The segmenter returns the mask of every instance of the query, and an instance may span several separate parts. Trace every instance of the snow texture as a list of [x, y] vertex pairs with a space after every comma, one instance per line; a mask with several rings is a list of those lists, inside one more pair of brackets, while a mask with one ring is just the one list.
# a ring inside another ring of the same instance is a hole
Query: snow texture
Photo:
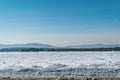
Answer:
[[120, 52], [116, 52], [112, 51], [114, 52], [6, 52], [0, 53], [0, 75], [34, 75], [38, 76], [37, 75], [41, 76], [46, 75], [69, 75], [86, 76], [120, 76]]

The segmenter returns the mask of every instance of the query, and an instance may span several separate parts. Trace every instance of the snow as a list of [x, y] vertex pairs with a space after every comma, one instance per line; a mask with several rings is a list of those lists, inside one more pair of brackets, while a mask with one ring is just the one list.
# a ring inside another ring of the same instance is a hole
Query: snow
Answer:
[[[120, 72], [117, 70], [114, 69], [120, 69], [120, 52], [118, 51], [112, 51], [110, 52], [1, 52], [0, 55], [0, 70], [4, 70], [2, 71], [0, 71], [0, 73], [7, 70], [11, 73], [13, 73], [9, 71], [13, 71], [11, 69], [18, 71], [22, 71], [26, 70], [30, 72], [31, 70], [34, 71], [34, 72], [43, 70], [43, 72], [47, 70], [49, 73], [49, 70], [67, 70], [71, 69], [75, 70], [75, 69], [80, 71], [78, 74], [80, 74], [81, 71], [82, 70], [82, 71], [87, 70], [83, 68], [91, 69], [90, 70], [91, 74], [93, 70], [93, 67], [95, 70], [93, 71], [97, 71], [96, 67], [97, 68], [101, 68], [103, 69], [99, 71], [104, 71], [105, 68], [112, 72], [117, 71], [119, 74], [120, 77]], [[57, 71], [54, 72], [58, 73]], [[82, 69], [78, 69], [79, 68], [80, 68]], [[47, 74], [46, 72], [45, 74]], [[111, 74], [112, 76], [112, 73]]]
[[48, 66], [56, 64], [60, 64], [67, 65], [71, 67], [77, 67], [82, 65], [86, 65], [88, 66], [94, 64], [100, 64], [113, 65], [119, 63], [120, 63], [120, 52], [4, 52], [0, 53], [0, 69], [12, 67], [15, 66], [13, 67], [21, 66], [25, 67], [40, 66], [44, 68], [48, 67]]

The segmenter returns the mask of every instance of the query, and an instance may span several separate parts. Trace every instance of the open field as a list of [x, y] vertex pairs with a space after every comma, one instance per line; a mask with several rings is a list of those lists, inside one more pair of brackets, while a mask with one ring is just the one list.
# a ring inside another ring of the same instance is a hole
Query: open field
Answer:
[[25, 52], [27, 53], [16, 52], [0, 53], [0, 72], [0, 76], [90, 76], [95, 77], [99, 76], [106, 77], [120, 77], [120, 52], [110, 51], [112, 52]]

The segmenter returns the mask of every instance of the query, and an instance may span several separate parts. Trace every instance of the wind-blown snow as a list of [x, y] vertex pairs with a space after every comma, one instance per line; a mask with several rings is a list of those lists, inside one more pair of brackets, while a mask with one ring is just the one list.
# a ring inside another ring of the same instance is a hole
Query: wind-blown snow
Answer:
[[111, 65], [116, 63], [120, 63], [120, 52], [2, 52], [4, 53], [0, 53], [0, 66], [1, 64], [0, 68], [4, 68], [9, 67], [7, 68], [14, 66], [14, 67], [17, 66], [29, 67], [36, 66], [48, 67], [48, 66], [56, 64], [61, 64], [68, 65], [72, 67], [77, 67], [83, 65], [101, 64]]
[[[0, 55], [0, 70], [7, 70], [11, 71], [11, 69], [13, 70], [17, 70], [18, 72], [22, 70], [22, 71], [26, 70], [30, 72], [30, 71], [34, 71], [33, 72], [37, 71], [41, 71], [42, 70], [43, 72], [47, 70], [48, 72], [52, 70], [54, 71], [57, 70], [68, 70], [72, 68], [73, 70], [79, 68], [83, 68], [79, 70], [84, 70], [84, 68], [85, 68], [90, 69], [91, 73], [93, 69], [93, 68], [97, 71], [96, 67], [97, 68], [103, 68], [103, 72], [105, 68], [107, 68], [111, 70], [112, 71], [118, 71], [113, 69], [120, 69], [120, 52], [1, 52]], [[0, 71], [0, 75], [3, 72], [5, 71]], [[30, 73], [34, 74], [32, 72]], [[102, 71], [101, 69], [100, 71]], [[45, 74], [47, 74], [46, 72]]]

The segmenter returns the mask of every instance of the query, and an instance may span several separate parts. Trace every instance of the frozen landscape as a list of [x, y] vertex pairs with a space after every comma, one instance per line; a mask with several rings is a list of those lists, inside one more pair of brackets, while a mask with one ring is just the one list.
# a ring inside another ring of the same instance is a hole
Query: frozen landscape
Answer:
[[120, 52], [118, 51], [111, 51], [101, 52], [95, 51], [97, 52], [1, 52], [0, 55], [0, 74], [1, 76], [16, 75], [26, 75], [43, 76], [52, 76], [56, 75], [77, 76], [118, 76], [119, 78], [120, 74]]

